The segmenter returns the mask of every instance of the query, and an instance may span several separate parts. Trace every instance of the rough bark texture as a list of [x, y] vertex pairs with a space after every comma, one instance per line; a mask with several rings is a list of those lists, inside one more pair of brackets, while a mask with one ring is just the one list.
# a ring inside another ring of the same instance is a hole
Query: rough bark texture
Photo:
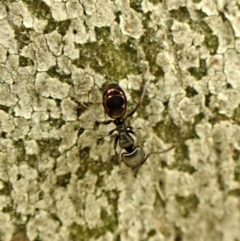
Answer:
[[[0, 241], [15, 240], [46, 241], [96, 241], [166, 241], [240, 241], [240, 95], [240, 14], [238, 1], [197, 0], [193, 1], [180, 0], [58, 0], [26, 0], [0, 2], [0, 213]], [[101, 94], [107, 83], [116, 82], [127, 92], [129, 110], [134, 107], [140, 97], [143, 86], [148, 80], [148, 90], [141, 108], [129, 121], [136, 131], [146, 153], [163, 150], [175, 143], [176, 148], [161, 155], [151, 155], [149, 159], [140, 169], [136, 177], [128, 170], [123, 175], [119, 175], [120, 168], [114, 155], [111, 138], [106, 134], [114, 127], [98, 125], [92, 112], [78, 104], [83, 102], [103, 120], [107, 118], [101, 104]]]

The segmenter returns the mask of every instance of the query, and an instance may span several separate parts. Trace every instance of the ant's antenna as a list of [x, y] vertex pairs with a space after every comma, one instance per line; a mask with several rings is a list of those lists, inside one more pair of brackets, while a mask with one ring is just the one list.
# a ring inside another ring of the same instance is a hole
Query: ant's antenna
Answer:
[[136, 106], [132, 111], [128, 113], [126, 117], [123, 119], [126, 119], [134, 114], [137, 110], [141, 104], [146, 93], [148, 84], [150, 81], [149, 79], [144, 86], [142, 93], [142, 94], [139, 101]]
[[105, 124], [105, 125], [109, 124], [113, 122], [112, 120], [108, 120], [102, 121], [100, 119], [96, 113], [96, 112], [89, 108], [89, 107], [82, 103], [80, 103], [82, 106], [91, 111], [97, 120], [100, 124]]
[[99, 123], [100, 122], [101, 122], [100, 118], [97, 116], [96, 112], [95, 112], [87, 106], [85, 104], [81, 103], [80, 103], [82, 106], [91, 111]]

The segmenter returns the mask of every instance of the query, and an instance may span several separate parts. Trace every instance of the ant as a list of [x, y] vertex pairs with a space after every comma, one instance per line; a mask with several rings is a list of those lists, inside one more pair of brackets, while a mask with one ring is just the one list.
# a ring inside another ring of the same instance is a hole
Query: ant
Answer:
[[110, 131], [108, 135], [112, 135], [115, 131], [119, 132], [114, 141], [114, 151], [117, 157], [118, 156], [117, 147], [118, 142], [121, 148], [125, 150], [121, 155], [121, 161], [127, 166], [134, 170], [141, 166], [146, 162], [150, 155], [154, 154], [158, 154], [168, 152], [176, 146], [172, 146], [165, 150], [158, 152], [152, 152], [146, 155], [144, 151], [141, 146], [135, 144], [133, 137], [134, 135], [136, 138], [136, 134], [134, 131], [132, 126], [126, 124], [126, 119], [132, 116], [138, 109], [143, 100], [147, 88], [147, 84], [144, 86], [142, 94], [140, 99], [134, 109], [125, 116], [127, 108], [127, 99], [125, 94], [122, 88], [116, 83], [110, 83], [106, 88], [103, 93], [102, 99], [102, 103], [106, 113], [112, 119], [110, 120], [101, 121], [96, 114], [96, 113], [83, 104], [83, 106], [89, 109], [97, 118], [99, 123], [102, 124], [107, 125], [111, 123], [115, 124], [116, 128]]

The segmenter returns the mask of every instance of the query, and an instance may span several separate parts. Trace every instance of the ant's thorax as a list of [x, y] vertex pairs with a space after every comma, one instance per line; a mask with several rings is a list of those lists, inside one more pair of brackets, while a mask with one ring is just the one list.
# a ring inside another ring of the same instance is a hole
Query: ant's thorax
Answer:
[[114, 119], [113, 123], [115, 124], [117, 128], [120, 126], [126, 126], [125, 119], [121, 117]]

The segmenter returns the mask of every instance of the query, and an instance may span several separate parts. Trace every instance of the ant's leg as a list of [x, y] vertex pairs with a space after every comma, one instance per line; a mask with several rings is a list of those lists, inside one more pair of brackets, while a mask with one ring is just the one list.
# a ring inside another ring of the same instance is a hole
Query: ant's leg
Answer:
[[113, 122], [112, 120], [107, 120], [103, 121], [99, 121], [100, 124], [107, 125]]
[[94, 111], [87, 106], [85, 104], [81, 103], [82, 107], [83, 105], [84, 107], [92, 112], [99, 123], [102, 124], [107, 125], [113, 122], [112, 120], [108, 120], [102, 121], [100, 119]]
[[127, 132], [135, 136], [136, 138], [137, 134], [131, 129], [128, 129]]
[[135, 131], [133, 131], [133, 127], [129, 126], [127, 128], [127, 132], [135, 136], [137, 144], [138, 145], [142, 148], [142, 143], [140, 143], [138, 137], [137, 139], [137, 135]]
[[146, 155], [141, 165], [142, 165], [146, 162], [150, 155], [155, 154], [160, 154], [165, 153], [173, 149], [174, 147], [175, 149], [175, 145], [174, 145], [169, 148], [165, 150], [158, 152], [152, 152]]
[[133, 130], [133, 127], [131, 126], [127, 126], [127, 130]]
[[115, 130], [116, 132], [116, 128], [114, 129], [110, 131], [109, 131], [108, 135], [112, 135]]
[[173, 146], [172, 146], [169, 148], [160, 152], [152, 152], [146, 155], [143, 161], [137, 166], [132, 169], [133, 171], [137, 171], [139, 167], [143, 165], [148, 159], [150, 155], [155, 154], [159, 154], [167, 152], [176, 147], [175, 146], [174, 144]]
[[119, 159], [119, 155], [117, 151], [117, 144], [119, 139], [119, 135], [118, 137], [117, 135], [114, 141], [114, 150], [115, 154]]
[[144, 129], [142, 127], [138, 127], [134, 128], [131, 126], [127, 126], [128, 131], [130, 128], [130, 130], [137, 129]]
[[145, 95], [147, 89], [147, 85], [150, 80], [148, 80], [144, 86], [142, 94], [140, 99], [135, 108], [129, 113], [127, 115], [124, 119], [126, 119], [134, 114], [137, 110], [142, 102]]

